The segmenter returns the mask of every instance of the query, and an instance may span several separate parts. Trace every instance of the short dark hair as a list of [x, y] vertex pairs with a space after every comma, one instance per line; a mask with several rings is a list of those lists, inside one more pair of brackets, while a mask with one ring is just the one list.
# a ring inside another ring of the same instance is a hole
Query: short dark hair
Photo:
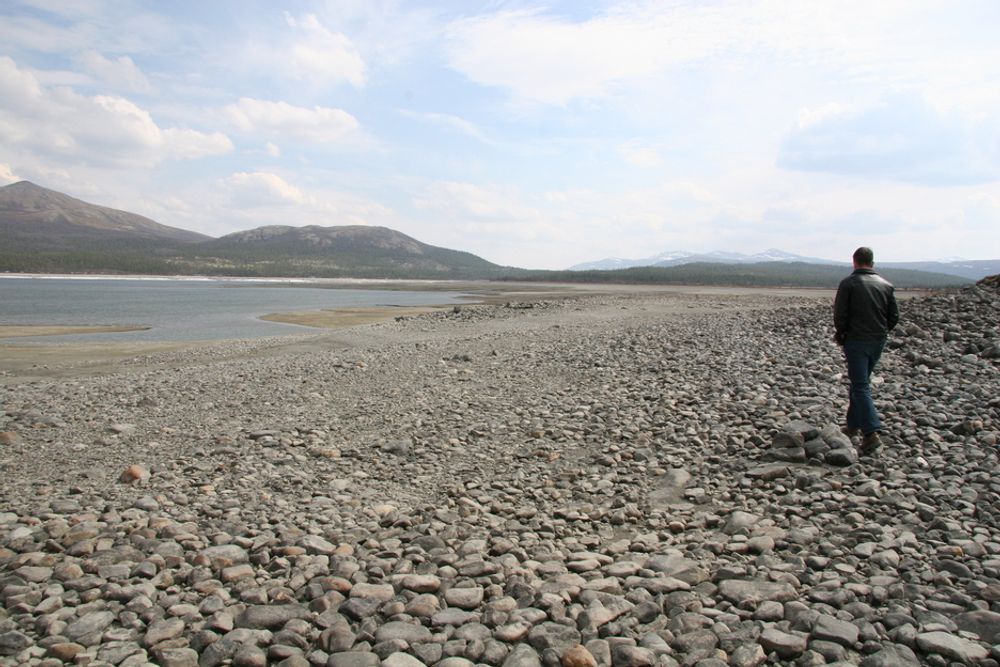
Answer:
[[874, 262], [874, 253], [869, 247], [858, 247], [853, 254], [853, 261], [860, 266], [872, 266]]

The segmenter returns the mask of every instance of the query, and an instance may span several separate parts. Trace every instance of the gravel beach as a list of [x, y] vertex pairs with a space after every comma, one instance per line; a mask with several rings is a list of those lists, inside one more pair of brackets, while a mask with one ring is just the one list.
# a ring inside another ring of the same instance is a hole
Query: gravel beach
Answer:
[[831, 294], [756, 291], [744, 293], [643, 292], [464, 306], [326, 333], [157, 351], [57, 377], [7, 373], [0, 392], [0, 665], [418, 667], [512, 667], [838, 665], [1000, 665], [1000, 289], [984, 285], [900, 302], [902, 319], [878, 370], [874, 397], [886, 423], [885, 446], [874, 456], [859, 459], [853, 442], [840, 433], [847, 379], [831, 333]]

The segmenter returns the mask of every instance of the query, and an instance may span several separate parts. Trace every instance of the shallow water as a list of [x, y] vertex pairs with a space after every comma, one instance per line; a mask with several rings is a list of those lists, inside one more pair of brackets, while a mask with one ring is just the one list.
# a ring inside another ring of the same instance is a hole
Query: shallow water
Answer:
[[0, 324], [69, 325], [111, 325], [151, 327], [144, 331], [17, 338], [18, 343], [93, 342], [113, 341], [148, 342], [241, 339], [316, 332], [311, 328], [259, 320], [261, 316], [276, 312], [324, 310], [341, 307], [412, 306], [458, 303], [462, 293], [326, 288], [313, 284], [280, 284], [246, 281], [221, 280], [0, 277]]

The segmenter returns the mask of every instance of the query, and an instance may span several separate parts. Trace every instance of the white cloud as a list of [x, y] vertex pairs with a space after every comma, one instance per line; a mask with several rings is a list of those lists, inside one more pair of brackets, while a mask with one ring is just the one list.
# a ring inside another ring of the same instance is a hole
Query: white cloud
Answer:
[[232, 123], [243, 133], [310, 143], [339, 143], [356, 136], [360, 125], [356, 118], [343, 110], [329, 107], [304, 108], [285, 103], [246, 98], [241, 98], [238, 103], [227, 106], [225, 112]]
[[533, 193], [516, 186], [453, 181], [432, 183], [413, 201], [416, 210], [430, 212], [426, 234], [435, 244], [466, 249], [495, 262], [532, 268], [562, 269], [577, 263], [611, 256], [642, 257], [668, 250], [704, 251], [731, 248], [723, 245], [757, 213], [751, 204], [738, 208], [726, 205], [726, 193], [716, 191], [711, 183], [674, 178], [650, 187], [635, 187], [619, 191], [577, 187]]
[[604, 95], [615, 82], [651, 75], [660, 67], [664, 56], [661, 38], [656, 32], [626, 17], [601, 17], [580, 23], [575, 23], [544, 16], [539, 11], [507, 11], [455, 21], [446, 31], [448, 56], [451, 66], [477, 83], [509, 89], [518, 97], [533, 102], [561, 105], [576, 97], [592, 97]]
[[994, 121], [975, 120], [958, 111], [943, 112], [929, 105], [922, 97], [914, 95], [896, 95], [870, 106], [851, 107], [846, 105], [828, 106], [816, 112], [805, 112], [798, 127], [784, 139], [777, 164], [786, 169], [847, 175], [862, 178], [876, 177], [934, 186], [991, 182], [1000, 179], [1000, 126]]
[[969, 197], [963, 209], [963, 221], [968, 228], [997, 235], [997, 230], [1000, 230], [1000, 197], [993, 194], [982, 192]]
[[[385, 224], [435, 244], [468, 250], [502, 263], [558, 268], [605, 255], [644, 256], [667, 249], [758, 251], [770, 245], [809, 255], [848, 255], [862, 235], [887, 259], [916, 258], [930, 251], [969, 256], [997, 247], [1000, 120], [1000, 42], [994, 38], [1000, 7], [994, 0], [710, 0], [495, 1], [473, 5], [434, 2], [413, 10], [397, 0], [313, 2], [288, 14], [268, 3], [249, 5], [239, 18], [182, 7], [88, 0], [18, 0], [0, 11], [0, 115], [0, 181], [20, 176], [81, 197], [93, 191], [99, 198], [178, 226], [220, 233], [268, 224]], [[387, 149], [367, 151], [377, 130]], [[228, 154], [190, 168], [184, 161]]]
[[451, 114], [427, 112], [417, 112], [406, 110], [400, 110], [402, 116], [416, 120], [441, 126], [468, 136], [488, 145], [495, 144], [481, 130], [477, 125], [463, 118]]
[[182, 201], [198, 201], [198, 207], [184, 207], [180, 214], [188, 221], [187, 228], [197, 228], [213, 234], [223, 234], [268, 225], [304, 226], [309, 225], [331, 226], [338, 225], [380, 225], [399, 229], [402, 223], [393, 210], [378, 202], [346, 192], [325, 188], [312, 187], [295, 182], [290, 175], [263, 171], [233, 173], [199, 189], [188, 191]]
[[19, 47], [42, 52], [63, 52], [67, 49], [81, 48], [93, 38], [92, 26], [85, 26], [57, 23], [30, 16], [5, 16], [0, 23], [0, 42], [10, 48]]
[[761, 214], [761, 221], [769, 223], [775, 223], [778, 225], [792, 225], [797, 227], [810, 223], [810, 217], [807, 212], [795, 207], [786, 205], [776, 205], [767, 207]]
[[231, 202], [235, 205], [242, 207], [277, 206], [300, 205], [308, 203], [307, 199], [300, 189], [289, 183], [279, 175], [265, 172], [239, 172], [231, 175], [222, 181], [222, 185], [228, 193]]
[[77, 61], [83, 69], [100, 80], [117, 88], [122, 88], [138, 92], [148, 92], [152, 89], [149, 82], [143, 73], [128, 56], [121, 56], [113, 60], [107, 58], [95, 50], [87, 50], [78, 56]]
[[78, 95], [68, 90], [62, 90], [60, 96], [67, 108], [82, 112], [82, 117], [74, 128], [63, 124], [61, 128], [68, 142], [67, 148], [79, 149], [81, 144], [94, 144], [110, 146], [122, 155], [136, 147], [157, 148], [163, 141], [162, 132], [148, 112], [125, 98], [102, 95], [91, 97]]
[[[163, 4], [152, 3], [147, 10], [131, 2], [112, 2], [96, 0], [20, 1], [0, 3], [3, 18], [0, 22], [0, 41], [8, 54], [14, 55], [29, 52], [61, 55], [68, 59], [77, 60], [81, 53], [98, 49], [103, 53], [127, 54], [131, 57], [141, 54], [155, 54], [158, 60], [169, 59], [171, 54], [188, 54], [209, 44], [217, 45], [221, 37], [218, 30], [204, 29], [201, 21], [189, 21], [175, 10], [159, 11]], [[122, 62], [109, 63], [123, 73]]]
[[826, 214], [824, 222], [811, 226], [819, 231], [829, 232], [836, 231], [862, 238], [874, 235], [895, 235], [908, 228], [912, 230], [915, 225], [913, 219], [908, 220], [895, 211], [872, 209], [856, 209], [847, 213], [833, 214]]
[[537, 256], [561, 238], [562, 232], [557, 221], [547, 215], [544, 199], [536, 200], [515, 187], [495, 184], [478, 184], [467, 182], [443, 181], [428, 185], [412, 202], [414, 210], [428, 214], [423, 224], [410, 233], [420, 240], [435, 245], [469, 251], [490, 261], [521, 266], [545, 266], [552, 261], [551, 250], [545, 258]]
[[65, 87], [44, 88], [34, 75], [19, 68], [12, 59], [0, 56], [0, 96], [12, 104], [0, 108], [0, 148], [23, 151], [32, 155], [43, 154], [86, 164], [153, 165], [165, 159], [190, 159], [229, 152], [233, 147], [226, 135], [179, 128], [161, 128], [148, 112], [125, 98], [107, 95], [85, 96]]
[[295, 32], [288, 55], [288, 60], [292, 75], [297, 78], [324, 84], [338, 83], [345, 81], [356, 87], [364, 86], [366, 79], [366, 66], [360, 54], [350, 39], [344, 34], [333, 32], [323, 25], [315, 15], [310, 14], [297, 18], [286, 12], [285, 17], [286, 23]]
[[802, 130], [822, 125], [831, 122], [835, 122], [839, 119], [852, 114], [855, 110], [851, 105], [841, 102], [828, 102], [828, 103], [813, 107], [807, 107], [800, 109], [798, 114], [797, 129]]
[[[546, 13], [543, 9], [503, 11], [455, 20], [445, 30], [447, 58], [451, 67], [478, 84], [507, 89], [518, 102], [563, 106], [577, 99], [604, 98], [627, 86], [645, 85], [664, 72], [681, 67], [742, 61], [749, 52], [762, 50], [784, 53], [806, 49], [819, 53], [839, 31], [830, 25], [842, 25], [854, 8], [834, 8], [830, 2], [795, 3], [772, 0], [741, 0], [717, 3], [622, 2], [608, 7], [603, 13], [580, 20]], [[856, 42], [845, 44], [856, 51], [861, 46]]]
[[826, 184], [818, 188], [805, 184], [809, 177], [791, 174], [784, 179], [791, 182], [786, 189], [760, 187], [774, 176], [768, 174], [738, 190], [728, 187], [726, 174], [717, 181], [669, 180], [657, 186], [616, 191], [576, 188], [537, 193], [528, 192], [517, 186], [454, 181], [431, 183], [414, 202], [415, 215], [425, 214], [417, 238], [440, 245], [468, 250], [497, 263], [536, 268], [560, 268], [605, 257], [638, 258], [669, 250], [759, 252], [770, 246], [805, 255], [844, 261], [861, 242], [874, 246], [884, 261], [928, 258], [928, 248], [935, 248], [933, 254], [969, 255], [970, 244], [988, 244], [1000, 226], [1000, 202], [994, 194], [960, 187], [961, 198], [942, 197], [943, 190], [902, 183]]
[[457, 219], [502, 220], [533, 221], [540, 220], [540, 214], [536, 209], [520, 203], [521, 195], [515, 188], [493, 185], [479, 185], [467, 182], [445, 181], [432, 185], [426, 195], [415, 199], [414, 205], [421, 209], [433, 209], [449, 211]]
[[0, 55], [0, 96], [4, 101], [4, 105], [0, 110], [6, 109], [14, 111], [23, 111], [36, 105], [42, 94], [41, 87], [36, 77], [29, 72], [20, 70], [12, 58]]
[[[997, 73], [1000, 50], [986, 25], [995, 25], [995, 5], [989, 2], [950, 3], [934, 0], [915, 2], [852, 0], [727, 0], [705, 3], [642, 0], [609, 5], [599, 13], [580, 20], [544, 9], [503, 10], [455, 20], [444, 30], [446, 56], [451, 67], [475, 83], [508, 91], [516, 102], [564, 106], [572, 101], [605, 98], [624, 89], [642, 90], [669, 73], [682, 76], [693, 67], [709, 80], [715, 74], [752, 65], [751, 76], [800, 69], [831, 84], [875, 85], [889, 89], [915, 88], [955, 97], [980, 97], [983, 70]], [[629, 98], [642, 105], [642, 97]]]
[[218, 132], [204, 133], [199, 131], [183, 128], [166, 128], [161, 131], [164, 149], [171, 158], [185, 160], [191, 160], [229, 153], [233, 150], [233, 143], [224, 133]]
[[618, 151], [620, 155], [627, 163], [640, 168], [653, 169], [663, 166], [665, 161], [661, 151], [658, 147], [646, 144], [636, 141], [632, 141], [618, 147]]
[[690, 238], [714, 235], [701, 223], [717, 210], [713, 195], [703, 185], [685, 181], [671, 181], [654, 188], [637, 189], [618, 193], [578, 188], [533, 194], [511, 185], [443, 181], [429, 185], [413, 202], [415, 209], [432, 212], [434, 222], [426, 227], [426, 237], [417, 237], [439, 245], [465, 249], [497, 263], [536, 268], [561, 269], [573, 264], [606, 256], [644, 256], [670, 248], [673, 239], [674, 249], [691, 247]]
[[12, 167], [8, 164], [0, 163], [0, 182], [8, 184], [20, 181], [24, 179], [16, 175]]

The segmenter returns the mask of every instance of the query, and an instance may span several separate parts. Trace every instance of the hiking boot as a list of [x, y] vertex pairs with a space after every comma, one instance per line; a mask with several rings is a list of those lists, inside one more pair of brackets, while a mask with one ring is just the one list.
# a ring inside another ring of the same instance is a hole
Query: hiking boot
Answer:
[[878, 432], [876, 431], [863, 436], [861, 445], [859, 449], [859, 455], [866, 456], [872, 454], [882, 446], [882, 442]]
[[842, 433], [848, 437], [851, 438], [862, 435], [861, 428], [846, 426], [841, 428]]

